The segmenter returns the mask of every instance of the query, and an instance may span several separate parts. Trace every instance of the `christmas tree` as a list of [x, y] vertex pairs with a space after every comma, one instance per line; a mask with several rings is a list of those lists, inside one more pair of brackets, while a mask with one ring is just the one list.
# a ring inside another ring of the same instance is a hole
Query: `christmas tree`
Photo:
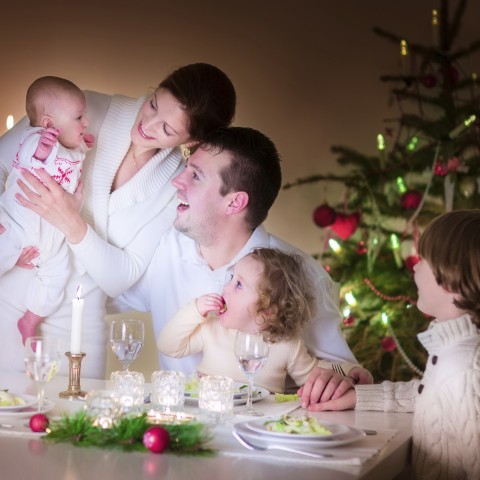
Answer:
[[452, 209], [479, 207], [480, 167], [480, 100], [476, 73], [464, 71], [461, 60], [480, 49], [480, 41], [475, 41], [465, 48], [454, 48], [468, 0], [460, 0], [453, 12], [449, 12], [449, 0], [441, 0], [438, 10], [432, 10], [432, 43], [425, 46], [375, 27], [375, 34], [398, 45], [401, 63], [398, 73], [381, 77], [381, 81], [389, 83], [398, 117], [385, 120], [385, 129], [377, 138], [378, 153], [372, 157], [341, 145], [331, 147], [346, 174], [313, 175], [283, 186], [288, 188], [314, 182], [337, 182], [345, 187], [345, 200], [340, 204], [329, 204], [328, 200], [314, 210], [313, 219], [318, 226], [327, 230], [328, 247], [316, 255], [341, 287], [341, 307], [344, 318], [343, 328], [350, 346], [360, 363], [372, 372], [376, 382], [384, 380], [400, 381], [422, 376], [427, 355], [415, 336], [425, 329], [431, 320], [416, 308], [416, 288], [413, 279], [413, 266], [418, 260], [416, 248], [420, 234], [427, 223], [436, 216]]

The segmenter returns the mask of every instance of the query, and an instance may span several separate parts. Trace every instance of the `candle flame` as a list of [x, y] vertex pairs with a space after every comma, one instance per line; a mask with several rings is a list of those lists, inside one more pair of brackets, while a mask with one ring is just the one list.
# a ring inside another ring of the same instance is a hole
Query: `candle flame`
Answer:
[[82, 285], [78, 285], [76, 294], [76, 298], [79, 299], [81, 298], [82, 292]]

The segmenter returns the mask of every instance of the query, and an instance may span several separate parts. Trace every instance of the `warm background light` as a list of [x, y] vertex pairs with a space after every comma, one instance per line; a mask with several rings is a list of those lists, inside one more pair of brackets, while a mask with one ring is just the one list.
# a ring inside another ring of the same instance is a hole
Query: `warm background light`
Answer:
[[[55, 75], [67, 77], [85, 89], [139, 96], [155, 85], [174, 68], [187, 63], [202, 61], [219, 65], [232, 79], [238, 91], [238, 107], [235, 124], [252, 126], [265, 132], [276, 142], [283, 159], [284, 182], [337, 168], [336, 159], [330, 151], [331, 145], [346, 145], [365, 153], [376, 154], [375, 137], [384, 130], [383, 119], [398, 116], [398, 112], [391, 110], [388, 86], [380, 81], [380, 75], [399, 73], [399, 44], [386, 42], [371, 31], [375, 25], [405, 38], [410, 46], [416, 42], [431, 43], [431, 9], [439, 8], [440, 0], [403, 0], [399, 2], [380, 0], [344, 0], [337, 2], [321, 0], [263, 0], [259, 1], [191, 0], [85, 0], [66, 4], [64, 0], [42, 2], [26, 0], [3, 4], [0, 19], [0, 60], [2, 67], [0, 78], [0, 119], [12, 114], [18, 121], [24, 114], [24, 98], [27, 87], [36, 78], [43, 75]], [[330, 196], [332, 187], [317, 185], [282, 191], [267, 221], [270, 230], [309, 252], [316, 252], [323, 243], [323, 231], [312, 223], [312, 210]], [[479, 36], [480, 1], [469, 1], [457, 44], [467, 46]], [[471, 65], [463, 65], [473, 71], [478, 70], [479, 60], [472, 58]]]
[[6, 127], [8, 130], [12, 128], [14, 125], [14, 119], [13, 115], [8, 115], [6, 121]]

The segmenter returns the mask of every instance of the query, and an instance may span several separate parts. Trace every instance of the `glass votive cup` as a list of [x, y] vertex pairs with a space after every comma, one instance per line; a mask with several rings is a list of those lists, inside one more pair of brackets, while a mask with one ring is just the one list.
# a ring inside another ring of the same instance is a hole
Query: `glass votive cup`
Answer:
[[102, 390], [93, 390], [87, 393], [85, 397], [85, 408], [88, 415], [93, 419], [93, 425], [103, 428], [111, 428], [121, 414], [121, 409], [118, 397], [112, 390], [100, 389]]
[[199, 397], [199, 406], [200, 412], [208, 418], [216, 423], [223, 423], [228, 420], [233, 416], [234, 395], [234, 383], [231, 378], [223, 376], [213, 375], [215, 376], [204, 376], [200, 378]]
[[141, 413], [144, 401], [144, 386], [145, 382], [143, 373], [132, 371], [115, 371], [111, 373], [110, 380], [111, 388], [118, 398], [122, 413], [128, 414]]
[[162, 412], [176, 411], [182, 408], [184, 404], [185, 380], [184, 374], [180, 372], [165, 370], [161, 370], [152, 372], [151, 381], [151, 399], [152, 407]]

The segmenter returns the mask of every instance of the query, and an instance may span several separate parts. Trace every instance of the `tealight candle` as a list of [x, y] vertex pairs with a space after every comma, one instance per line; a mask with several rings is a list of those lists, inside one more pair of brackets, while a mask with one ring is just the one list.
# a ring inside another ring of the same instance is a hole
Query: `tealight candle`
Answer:
[[81, 354], [81, 345], [82, 323], [82, 319], [84, 303], [84, 299], [80, 298], [82, 291], [82, 286], [78, 285], [76, 297], [72, 301], [72, 316], [71, 335], [71, 339], [70, 354]]

